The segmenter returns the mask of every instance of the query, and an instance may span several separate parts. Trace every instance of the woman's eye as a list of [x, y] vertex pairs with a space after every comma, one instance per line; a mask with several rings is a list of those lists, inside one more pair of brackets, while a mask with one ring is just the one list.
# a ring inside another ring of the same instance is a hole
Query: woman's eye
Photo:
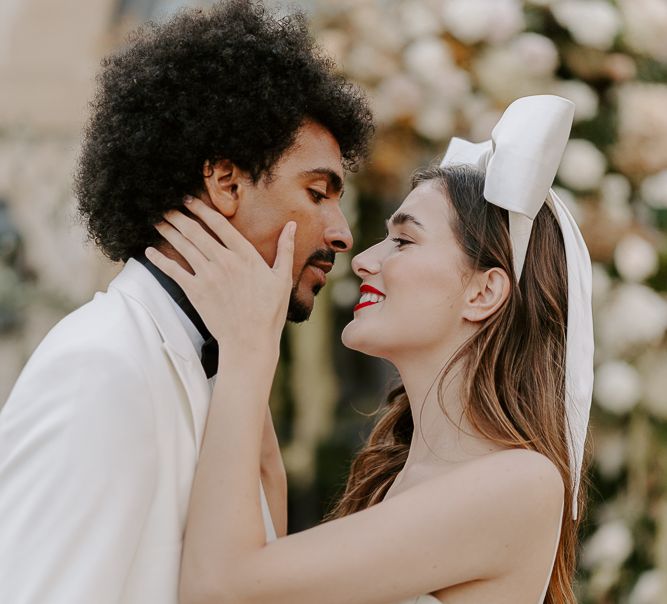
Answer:
[[413, 243], [414, 242], [398, 237], [396, 237], [391, 239], [392, 241], [396, 243], [398, 248], [400, 248], [406, 245]]
[[326, 198], [326, 195], [316, 190], [312, 189], [308, 189], [309, 193], [316, 203], [322, 202], [321, 201], [321, 200]]

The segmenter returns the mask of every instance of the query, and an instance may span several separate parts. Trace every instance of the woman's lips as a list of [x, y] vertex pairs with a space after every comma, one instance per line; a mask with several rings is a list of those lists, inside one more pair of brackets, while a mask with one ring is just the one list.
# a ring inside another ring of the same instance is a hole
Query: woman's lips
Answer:
[[359, 310], [372, 305], [377, 304], [377, 302], [373, 302], [369, 301], [368, 302], [360, 303], [356, 305], [353, 309], [353, 312], [357, 312]]
[[[353, 312], [356, 312], [364, 308], [377, 304], [385, 299], [385, 294], [379, 290], [369, 285], [365, 284], [360, 287], [360, 291], [362, 300], [354, 307]], [[369, 297], [372, 299], [363, 299]]]

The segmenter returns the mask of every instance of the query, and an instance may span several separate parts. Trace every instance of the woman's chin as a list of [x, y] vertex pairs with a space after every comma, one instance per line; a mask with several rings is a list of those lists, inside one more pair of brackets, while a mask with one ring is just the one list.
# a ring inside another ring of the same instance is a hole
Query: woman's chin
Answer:
[[359, 339], [355, 332], [354, 319], [344, 327], [341, 336], [341, 340], [344, 346], [352, 350], [358, 350], [357, 345], [358, 345], [357, 340]]
[[364, 328], [354, 320], [345, 326], [341, 334], [341, 340], [344, 346], [352, 350], [354, 350], [370, 356], [380, 356], [375, 349], [368, 333], [364, 334]]

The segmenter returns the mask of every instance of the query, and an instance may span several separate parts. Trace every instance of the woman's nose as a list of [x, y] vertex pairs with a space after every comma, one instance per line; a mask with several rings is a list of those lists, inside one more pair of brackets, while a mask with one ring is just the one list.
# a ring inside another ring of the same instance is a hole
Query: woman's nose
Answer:
[[378, 273], [381, 267], [381, 263], [378, 246], [381, 244], [376, 244], [353, 257], [351, 264], [353, 271], [358, 277], [363, 278], [368, 275]]

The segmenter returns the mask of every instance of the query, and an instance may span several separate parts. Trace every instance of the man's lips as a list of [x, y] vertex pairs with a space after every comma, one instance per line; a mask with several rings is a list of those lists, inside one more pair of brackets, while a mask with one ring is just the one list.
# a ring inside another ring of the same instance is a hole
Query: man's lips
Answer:
[[[377, 296], [381, 296], [384, 300], [385, 294], [379, 290], [367, 284], [365, 284], [360, 287], [360, 292], [362, 295], [367, 294], [373, 294]], [[359, 303], [354, 307], [353, 312], [355, 312], [366, 307], [371, 306], [378, 303], [381, 300], [366, 300]]]
[[332, 263], [316, 261], [309, 264], [308, 266], [319, 278], [323, 286], [326, 282], [326, 274], [332, 269], [333, 265]]

